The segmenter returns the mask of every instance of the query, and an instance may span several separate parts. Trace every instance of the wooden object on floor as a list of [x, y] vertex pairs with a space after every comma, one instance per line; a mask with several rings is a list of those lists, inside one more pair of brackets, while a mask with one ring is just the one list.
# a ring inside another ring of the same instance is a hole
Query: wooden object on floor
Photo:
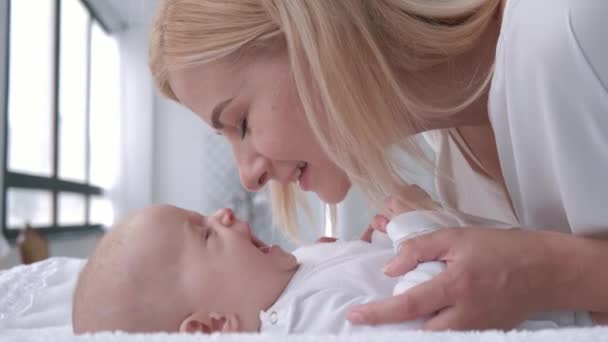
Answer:
[[42, 234], [34, 229], [27, 223], [21, 231], [17, 239], [18, 246], [20, 253], [22, 264], [29, 264], [49, 258], [49, 251], [48, 242]]

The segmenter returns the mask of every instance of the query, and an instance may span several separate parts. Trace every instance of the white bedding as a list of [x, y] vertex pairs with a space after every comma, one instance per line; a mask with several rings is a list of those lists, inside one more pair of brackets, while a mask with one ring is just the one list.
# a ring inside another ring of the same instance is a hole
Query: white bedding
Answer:
[[16, 341], [119, 341], [124, 342], [147, 341], [213, 341], [230, 342], [291, 341], [376, 341], [419, 341], [423, 342], [438, 341], [494, 341], [608, 341], [608, 328], [599, 327], [555, 330], [511, 332], [506, 333], [494, 331], [480, 332], [455, 332], [433, 333], [415, 331], [395, 333], [382, 333], [334, 336], [304, 335], [279, 336], [263, 334], [216, 335], [140, 334], [106, 333], [74, 337], [70, 331], [72, 294], [78, 273], [86, 260], [69, 258], [52, 258], [41, 262], [26, 266], [18, 266], [6, 271], [0, 271], [0, 342]]

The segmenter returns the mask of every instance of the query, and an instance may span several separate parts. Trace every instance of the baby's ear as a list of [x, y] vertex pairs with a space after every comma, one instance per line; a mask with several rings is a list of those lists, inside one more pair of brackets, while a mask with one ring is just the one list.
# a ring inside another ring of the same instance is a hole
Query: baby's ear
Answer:
[[213, 312], [197, 311], [185, 318], [180, 325], [179, 331], [189, 333], [202, 333], [209, 334], [215, 332], [239, 332], [241, 328], [239, 322], [237, 314], [225, 314]]

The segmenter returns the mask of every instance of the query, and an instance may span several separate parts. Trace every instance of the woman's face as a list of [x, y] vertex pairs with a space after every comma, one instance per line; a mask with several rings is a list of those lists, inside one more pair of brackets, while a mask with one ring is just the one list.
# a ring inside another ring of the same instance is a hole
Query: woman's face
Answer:
[[286, 56], [274, 58], [259, 58], [244, 66], [217, 62], [172, 72], [170, 80], [171, 86], [179, 101], [195, 113], [229, 141], [238, 165], [241, 182], [248, 190], [257, 191], [270, 179], [286, 184], [297, 182], [303, 191], [314, 191], [323, 200], [328, 203], [339, 203], [346, 195], [350, 186], [347, 175], [332, 162], [323, 151], [307, 122], [296, 89]]

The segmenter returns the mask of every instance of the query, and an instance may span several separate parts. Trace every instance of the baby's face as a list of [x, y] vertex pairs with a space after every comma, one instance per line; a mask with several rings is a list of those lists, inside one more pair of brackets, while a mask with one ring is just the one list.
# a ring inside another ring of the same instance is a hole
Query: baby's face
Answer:
[[133, 217], [130, 241], [135, 241], [130, 248], [128, 262], [134, 262], [142, 273], [151, 275], [148, 281], [165, 282], [167, 286], [159, 286], [159, 288], [173, 288], [177, 291], [182, 291], [187, 299], [188, 311], [194, 311], [202, 307], [209, 311], [220, 312], [245, 312], [249, 310], [257, 315], [261, 307], [270, 307], [285, 284], [287, 274], [291, 276], [297, 267], [297, 262], [294, 256], [277, 246], [267, 246], [253, 235], [248, 224], [237, 219], [230, 209], [223, 209], [211, 216], [206, 217], [197, 213], [170, 206], [154, 206], [145, 209]]

